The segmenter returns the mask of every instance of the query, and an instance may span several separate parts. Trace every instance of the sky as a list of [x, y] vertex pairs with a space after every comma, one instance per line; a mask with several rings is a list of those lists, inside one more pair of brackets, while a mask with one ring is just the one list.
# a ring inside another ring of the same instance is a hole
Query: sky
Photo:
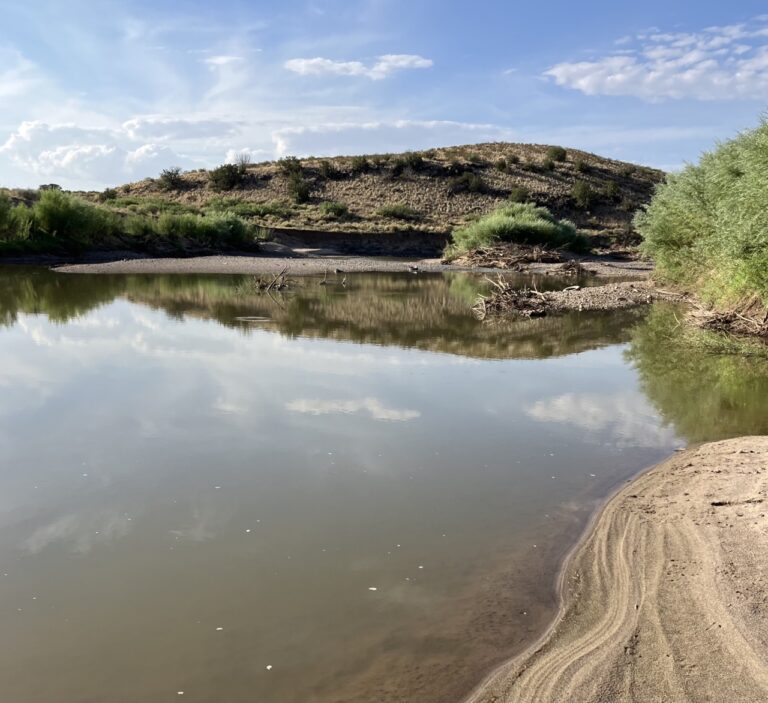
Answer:
[[165, 167], [208, 168], [248, 153], [255, 162], [279, 157], [389, 152], [492, 141], [557, 144], [670, 170], [678, 169], [718, 142], [758, 123], [768, 101], [768, 16], [765, 1], [657, 0], [630, 3], [602, 0], [519, 2], [515, 0], [219, 0], [215, 3], [196, 0], [0, 0], [0, 186], [27, 187], [53, 182], [72, 189], [99, 189], [156, 175]]

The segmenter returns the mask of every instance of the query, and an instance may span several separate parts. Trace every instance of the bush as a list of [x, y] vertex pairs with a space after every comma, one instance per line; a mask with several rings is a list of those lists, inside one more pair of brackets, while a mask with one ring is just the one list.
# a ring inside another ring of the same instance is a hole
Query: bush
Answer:
[[567, 220], [558, 221], [546, 208], [527, 203], [511, 203], [461, 229], [454, 231], [449, 254], [454, 254], [487, 246], [500, 242], [510, 242], [534, 245], [546, 245], [556, 247], [566, 247], [576, 251], [582, 251], [588, 249], [586, 238], [578, 233], [575, 226]]
[[370, 170], [371, 166], [368, 160], [365, 156], [354, 156], [351, 161], [351, 169], [354, 174], [360, 174], [368, 172]]
[[589, 184], [582, 180], [577, 180], [573, 185], [571, 191], [571, 196], [577, 208], [584, 210], [588, 210], [595, 200], [595, 193]]
[[507, 163], [516, 165], [520, 163], [520, 158], [519, 156], [515, 154], [511, 154], [506, 157]]
[[103, 202], [114, 201], [118, 198], [118, 191], [113, 188], [107, 188], [97, 195], [99, 202]]
[[484, 160], [479, 154], [475, 153], [470, 153], [467, 158], [470, 163], [474, 165], [484, 165]]
[[520, 203], [528, 202], [530, 199], [530, 192], [528, 188], [524, 186], [515, 186], [510, 190], [509, 199], [510, 201]]
[[334, 163], [328, 160], [322, 160], [319, 165], [319, 172], [322, 177], [329, 180], [335, 180], [340, 178], [342, 174], [334, 164]]
[[620, 194], [620, 189], [616, 181], [611, 180], [606, 182], [603, 187], [602, 193], [605, 199], [611, 202], [615, 202]]
[[173, 168], [164, 169], [161, 173], [158, 179], [162, 188], [166, 190], [177, 190], [183, 188], [184, 182], [181, 173], [181, 169], [177, 167], [171, 167]]
[[504, 158], [500, 158], [502, 159], [497, 160], [495, 165], [497, 170], [501, 171], [502, 172], [506, 172], [508, 167], [507, 162]]
[[636, 170], [634, 166], [630, 165], [622, 165], [619, 170], [619, 175], [623, 178], [629, 178], [634, 175]]
[[393, 204], [384, 206], [377, 211], [377, 215], [390, 219], [394, 219], [408, 221], [416, 221], [421, 219], [421, 215], [411, 207], [404, 204]]
[[425, 166], [424, 159], [421, 153], [415, 152], [406, 152], [402, 158], [406, 166], [415, 172], [422, 170]]
[[295, 202], [299, 204], [305, 203], [310, 199], [311, 191], [311, 185], [308, 181], [304, 179], [300, 172], [293, 172], [289, 178], [288, 189], [289, 193]]
[[764, 121], [756, 129], [744, 133], [703, 156], [698, 165], [687, 166], [682, 172], [669, 176], [664, 184], [657, 186], [653, 201], [635, 217], [636, 228], [644, 239], [643, 249], [655, 259], [658, 273], [664, 278], [687, 287], [715, 304], [728, 304], [756, 295], [768, 306], [768, 186], [766, 182], [766, 155], [768, 151], [768, 122]]
[[548, 157], [543, 161], [541, 166], [544, 171], [550, 172], [555, 170], [555, 160]]
[[208, 175], [210, 185], [214, 190], [221, 191], [231, 190], [244, 182], [246, 174], [245, 169], [241, 166], [234, 164], [224, 164], [211, 170]]
[[277, 165], [282, 174], [290, 177], [295, 174], [302, 174], [302, 163], [298, 158], [291, 156], [280, 158], [277, 162]]
[[452, 179], [449, 185], [449, 191], [454, 194], [463, 192], [476, 193], [482, 193], [487, 192], [488, 188], [484, 180], [478, 175], [471, 172], [465, 172], [462, 174]]
[[588, 165], [583, 159], [579, 158], [574, 161], [574, 168], [577, 172], [582, 173], [586, 173], [589, 169]]
[[347, 205], [339, 202], [326, 201], [320, 204], [320, 211], [323, 216], [328, 219], [333, 219], [337, 220], [346, 218], [349, 214], [349, 209]]
[[559, 146], [552, 146], [547, 149], [546, 156], [547, 159], [557, 162], [565, 162], [567, 159], [567, 151], [563, 147]]

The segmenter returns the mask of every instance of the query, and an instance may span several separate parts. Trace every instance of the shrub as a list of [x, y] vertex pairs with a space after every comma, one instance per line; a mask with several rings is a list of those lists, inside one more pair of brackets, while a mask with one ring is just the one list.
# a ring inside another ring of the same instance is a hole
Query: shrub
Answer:
[[39, 191], [54, 190], [61, 191], [62, 189], [60, 185], [55, 183], [52, 183], [48, 184], [44, 184], [40, 185], [38, 189]]
[[299, 204], [305, 203], [310, 199], [311, 191], [311, 185], [308, 181], [304, 179], [300, 172], [293, 172], [289, 178], [288, 189], [289, 193], [295, 202]]
[[538, 207], [530, 203], [511, 203], [465, 227], [455, 231], [452, 236], [453, 243], [449, 248], [449, 253], [454, 254], [502, 242], [510, 242], [534, 245], [547, 245], [555, 247], [565, 247], [579, 251], [587, 250], [587, 239], [577, 232], [576, 228], [571, 222], [564, 220], [558, 221], [545, 207]]
[[579, 158], [574, 161], [574, 168], [577, 172], [582, 173], [586, 173], [589, 169], [588, 165], [583, 159]]
[[409, 206], [404, 204], [393, 204], [381, 207], [377, 212], [378, 215], [389, 219], [394, 219], [408, 221], [416, 221], [421, 219], [421, 214]]
[[629, 178], [634, 175], [636, 170], [634, 166], [626, 164], [620, 167], [619, 171], [619, 175], [623, 178]]
[[461, 161], [455, 158], [453, 158], [450, 162], [447, 168], [448, 173], [453, 176], [458, 176], [465, 172], [465, 168]]
[[366, 173], [370, 170], [371, 166], [368, 160], [365, 156], [354, 156], [351, 161], [351, 169], [353, 173], [358, 174]]
[[495, 165], [497, 170], [501, 171], [502, 172], [506, 172], [508, 167], [506, 159], [502, 158], [498, 160], [497, 160]]
[[480, 165], [484, 164], [483, 158], [478, 154], [473, 152], [468, 155], [467, 160], [472, 164], [476, 165]]
[[559, 146], [552, 146], [547, 149], [546, 158], [552, 161], [557, 162], [565, 162], [567, 159], [567, 151], [563, 147]]
[[506, 157], [506, 159], [508, 164], [512, 164], [516, 165], [520, 163], [520, 158], [517, 154], [511, 154]]
[[635, 217], [636, 228], [644, 239], [643, 249], [655, 259], [658, 272], [662, 277], [687, 287], [715, 304], [729, 304], [756, 295], [768, 306], [768, 187], [766, 183], [766, 155], [768, 151], [768, 122], [764, 121], [758, 127], [722, 144], [712, 152], [703, 155], [698, 165], [687, 166], [682, 172], [668, 176], [665, 183], [658, 186], [653, 201]]
[[235, 164], [224, 164], [211, 170], [208, 175], [210, 185], [214, 190], [221, 191], [231, 190], [244, 182], [245, 178], [245, 171], [239, 166]]
[[421, 153], [415, 152], [406, 152], [403, 157], [406, 166], [416, 172], [421, 170], [425, 167], [424, 159]]
[[571, 196], [575, 204], [579, 209], [588, 210], [595, 200], [595, 193], [589, 184], [582, 180], [577, 180], [573, 185], [571, 191]]
[[530, 192], [528, 188], [524, 186], [515, 186], [510, 190], [509, 199], [510, 201], [520, 203], [526, 202], [530, 200]]
[[118, 191], [113, 188], [106, 188], [105, 190], [98, 194], [98, 198], [99, 202], [115, 201], [118, 197]]
[[620, 193], [620, 189], [616, 181], [611, 180], [606, 182], [603, 187], [602, 193], [606, 200], [613, 202], [619, 197]]
[[339, 202], [326, 201], [320, 204], [320, 210], [321, 214], [328, 219], [333, 219], [337, 220], [346, 218], [349, 214], [349, 209], [347, 205]]
[[301, 174], [302, 170], [302, 163], [297, 157], [289, 156], [280, 159], [277, 161], [277, 165], [282, 174], [289, 177], [295, 174]]
[[487, 185], [483, 179], [478, 175], [471, 172], [465, 172], [458, 176], [452, 179], [449, 185], [449, 191], [454, 194], [463, 192], [476, 193], [483, 193], [488, 190]]
[[181, 169], [177, 167], [174, 167], [162, 170], [158, 179], [162, 188], [166, 190], [177, 190], [183, 187], [184, 182], [181, 173]]
[[548, 157], [543, 160], [541, 165], [542, 169], [550, 172], [555, 170], [555, 160]]
[[392, 177], [396, 178], [402, 175], [406, 169], [407, 165], [405, 159], [401, 157], [399, 157], [394, 160], [392, 167]]
[[319, 165], [319, 171], [321, 176], [329, 180], [335, 180], [341, 177], [341, 173], [334, 163], [328, 160], [322, 160]]

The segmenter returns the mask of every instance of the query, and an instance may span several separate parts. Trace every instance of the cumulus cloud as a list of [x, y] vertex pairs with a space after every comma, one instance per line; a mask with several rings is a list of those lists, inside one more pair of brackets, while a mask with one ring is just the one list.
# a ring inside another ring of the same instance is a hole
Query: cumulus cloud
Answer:
[[568, 424], [590, 433], [607, 432], [619, 446], [642, 447], [667, 447], [675, 444], [676, 436], [673, 429], [664, 425], [659, 415], [642, 396], [630, 393], [621, 393], [612, 395], [592, 394], [576, 394], [570, 393], [534, 403], [525, 409], [527, 415], [539, 421]]
[[655, 31], [619, 40], [623, 48], [597, 60], [559, 63], [544, 73], [558, 85], [578, 90], [588, 95], [633, 96], [653, 101], [665, 99], [727, 100], [737, 99], [764, 100], [768, 95], [768, 26], [764, 26], [765, 20], [756, 20], [751, 23], [708, 28], [696, 33], [666, 33]]
[[73, 125], [51, 125], [38, 121], [23, 122], [0, 148], [0, 159], [7, 159], [20, 169], [37, 177], [66, 183], [71, 187], [91, 188], [100, 187], [104, 184], [156, 175], [159, 170], [174, 165], [186, 165], [184, 159], [168, 146], [149, 143], [138, 145], [130, 143], [130, 137], [127, 131], [83, 128]]
[[489, 124], [477, 124], [449, 121], [398, 120], [391, 122], [334, 123], [289, 127], [274, 131], [272, 135], [277, 155], [294, 154], [332, 155], [380, 151], [401, 151], [454, 144], [512, 139], [512, 131]]
[[387, 54], [379, 57], [373, 64], [367, 65], [359, 61], [337, 61], [321, 57], [309, 58], [297, 58], [288, 60], [284, 65], [286, 69], [301, 75], [317, 76], [322, 75], [331, 75], [365, 77], [374, 80], [381, 80], [398, 71], [429, 68], [433, 66], [433, 61], [418, 55], [402, 54]]
[[359, 400], [330, 400], [300, 399], [286, 403], [286, 408], [290, 411], [314, 415], [335, 414], [366, 414], [374, 420], [391, 421], [407, 421], [421, 417], [420, 411], [407, 409], [386, 408], [381, 401], [375, 398], [370, 397]]

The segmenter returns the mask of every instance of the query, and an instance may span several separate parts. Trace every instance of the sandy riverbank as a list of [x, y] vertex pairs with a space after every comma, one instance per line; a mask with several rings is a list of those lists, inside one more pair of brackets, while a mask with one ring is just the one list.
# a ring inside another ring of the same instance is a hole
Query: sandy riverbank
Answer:
[[[295, 257], [269, 256], [233, 256], [216, 255], [182, 258], [131, 258], [106, 262], [96, 261], [56, 266], [55, 271], [67, 273], [109, 273], [116, 274], [149, 273], [161, 274], [174, 273], [249, 274], [253, 275], [272, 274], [288, 269], [291, 275], [310, 275], [323, 274], [326, 270], [332, 273], [337, 268], [350, 273], [377, 272], [408, 272], [410, 266], [417, 266], [422, 272], [466, 271], [470, 269], [441, 263], [440, 259], [420, 259], [364, 257], [360, 256], [317, 256]], [[582, 260], [585, 269], [601, 276], [634, 277], [649, 277], [652, 267], [648, 262], [601, 259], [596, 257]], [[532, 273], [556, 273], [561, 264], [531, 264], [525, 269]], [[497, 269], [471, 269], [495, 273]]]
[[597, 703], [760, 702], [768, 700], [768, 500], [768, 437], [749, 437], [708, 444], [678, 454], [625, 486], [604, 508], [564, 569], [561, 584], [562, 603], [560, 614], [548, 633], [534, 646], [495, 672], [470, 698], [468, 703]]

